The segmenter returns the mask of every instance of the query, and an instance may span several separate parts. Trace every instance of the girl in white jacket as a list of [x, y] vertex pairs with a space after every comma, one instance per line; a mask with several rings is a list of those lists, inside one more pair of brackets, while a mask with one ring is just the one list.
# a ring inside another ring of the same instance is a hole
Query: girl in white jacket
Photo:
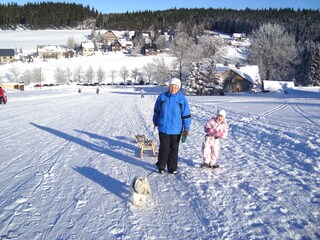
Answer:
[[220, 146], [222, 138], [226, 138], [228, 134], [228, 126], [225, 120], [226, 115], [226, 111], [222, 109], [221, 109], [217, 111], [217, 116], [212, 118], [205, 124], [204, 129], [204, 130], [207, 134], [205, 138], [205, 140], [202, 147], [203, 155], [203, 163], [202, 167], [209, 167], [216, 168], [220, 166], [216, 163], [219, 155]]

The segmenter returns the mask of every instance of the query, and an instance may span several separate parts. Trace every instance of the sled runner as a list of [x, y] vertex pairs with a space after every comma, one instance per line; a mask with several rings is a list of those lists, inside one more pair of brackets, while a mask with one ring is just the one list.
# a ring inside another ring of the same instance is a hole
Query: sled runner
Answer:
[[152, 150], [153, 155], [155, 158], [156, 154], [156, 145], [154, 141], [155, 140], [148, 139], [144, 139], [140, 144], [140, 157], [142, 158], [144, 154], [144, 152], [148, 150]]

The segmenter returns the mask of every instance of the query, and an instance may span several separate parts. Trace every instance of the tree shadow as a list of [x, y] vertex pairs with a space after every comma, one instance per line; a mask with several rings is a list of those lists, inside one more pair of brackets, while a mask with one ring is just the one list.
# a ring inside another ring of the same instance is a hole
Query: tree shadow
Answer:
[[[122, 141], [115, 140], [108, 137], [103, 136], [93, 133], [85, 131], [81, 131], [81, 130], [74, 129], [74, 131], [84, 134], [92, 138], [104, 141], [109, 143], [110, 147], [111, 146], [119, 147], [120, 146], [130, 150], [135, 151], [137, 150], [137, 147]], [[124, 140], [126, 139], [124, 138], [123, 138]]]
[[128, 194], [130, 194], [126, 184], [107, 175], [106, 175], [95, 169], [90, 167], [72, 167], [72, 169], [89, 179], [98, 184], [108, 191], [112, 193], [121, 199], [125, 200], [128, 198]]
[[[111, 157], [125, 162], [145, 169], [149, 171], [153, 170], [156, 167], [152, 164], [144, 161], [138, 160], [132, 157], [123, 154], [119, 152], [114, 151], [86, 141], [55, 129], [39, 125], [34, 123], [29, 123], [32, 125], [42, 130], [50, 133], [68, 141], [70, 141], [89, 149], [100, 153], [105, 154]], [[98, 136], [100, 135], [90, 133], [82, 132], [103, 140], [107, 142], [111, 145], [123, 147], [129, 147], [132, 149], [134, 149], [132, 145], [124, 143], [125, 142], [117, 141], [106, 137]], [[77, 131], [81, 133], [81, 131], [77, 130]]]
[[[128, 138], [127, 138], [120, 136], [115, 137], [121, 140], [122, 139], [123, 141], [121, 141], [102, 136], [92, 133], [84, 131], [74, 129], [75, 131], [80, 133], [85, 134], [90, 137], [96, 139], [101, 140], [107, 142], [109, 146], [117, 148], [122, 147], [134, 151], [134, 156], [138, 158], [140, 158], [140, 148], [131, 144], [129, 144], [125, 142], [124, 141], [129, 141]], [[155, 167], [152, 164], [150, 169], [147, 170], [153, 170], [151, 169]], [[145, 155], [148, 156], [150, 155]]]

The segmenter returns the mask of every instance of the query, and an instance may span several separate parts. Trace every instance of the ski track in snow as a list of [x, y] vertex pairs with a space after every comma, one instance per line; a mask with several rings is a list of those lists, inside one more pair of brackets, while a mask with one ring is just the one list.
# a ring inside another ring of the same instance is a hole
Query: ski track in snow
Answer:
[[[152, 173], [148, 178], [152, 189], [152, 194], [144, 206], [137, 208], [131, 204], [129, 186], [133, 178], [139, 175], [146, 176], [154, 170], [156, 159], [150, 154], [140, 160], [139, 147], [134, 138], [135, 134], [143, 134], [155, 140], [158, 148], [158, 134], [154, 130], [152, 120], [154, 103], [159, 92], [156, 88], [146, 88], [145, 99], [140, 99], [139, 88], [104, 88], [97, 96], [93, 89], [82, 94], [62, 91], [46, 95], [45, 91], [35, 93], [36, 97], [18, 96], [0, 109], [2, 128], [0, 198], [0, 239], [319, 239], [320, 171], [319, 97], [313, 98], [294, 97], [288, 98], [258, 95], [239, 95], [203, 97], [188, 97], [193, 119], [191, 130], [186, 143], [181, 143], [180, 147], [178, 175]], [[226, 109], [230, 133], [228, 138], [222, 142], [218, 169], [201, 169], [201, 147], [204, 136], [203, 127], [206, 122], [221, 107]]]

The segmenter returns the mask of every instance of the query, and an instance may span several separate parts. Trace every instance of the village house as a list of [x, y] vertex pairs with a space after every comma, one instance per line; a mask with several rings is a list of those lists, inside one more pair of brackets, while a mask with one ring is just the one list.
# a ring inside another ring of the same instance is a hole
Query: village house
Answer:
[[235, 47], [246, 46], [247, 46], [247, 47], [251, 45], [251, 44], [245, 33], [233, 33], [231, 37], [230, 44]]
[[94, 47], [94, 46], [93, 42], [82, 42], [81, 45], [81, 52], [83, 56], [90, 56], [95, 54]]
[[10, 89], [15, 89], [19, 90], [24, 91], [24, 83], [1, 83], [0, 86], [7, 90]]
[[109, 30], [105, 33], [105, 37], [104, 41], [106, 46], [107, 51], [120, 51], [124, 49], [127, 50], [132, 49], [133, 46], [132, 37], [133, 36], [135, 32], [133, 31], [115, 31]]
[[239, 67], [238, 65], [238, 67], [234, 65], [225, 66], [221, 64], [217, 64], [217, 70], [220, 76], [220, 79], [224, 80], [223, 81], [223, 86], [224, 91], [229, 92], [237, 92], [250, 91], [254, 84], [260, 84], [261, 82], [260, 80], [259, 69], [257, 65], [250, 65]]
[[0, 64], [11, 63], [15, 61], [15, 50], [13, 49], [0, 49]]
[[65, 58], [69, 58], [74, 56], [74, 52], [73, 51], [68, 49], [61, 46], [53, 45], [38, 45], [37, 48], [37, 53], [39, 58], [42, 59], [56, 59]]
[[142, 33], [142, 38], [145, 44], [151, 44], [151, 38], [149, 33]]
[[117, 40], [115, 40], [111, 45], [111, 50], [114, 52], [121, 51], [122, 50], [122, 46], [120, 42]]
[[118, 41], [118, 38], [113, 31], [109, 30], [105, 33], [105, 43], [106, 45], [110, 45], [116, 41], [117, 39]]
[[121, 38], [118, 40], [122, 47], [124, 49], [129, 50], [127, 49], [132, 49], [133, 47], [133, 42], [129, 40]]
[[241, 41], [248, 40], [248, 39], [245, 33], [233, 33], [231, 38], [234, 40], [239, 41]]
[[141, 54], [146, 55], [144, 56], [156, 55], [160, 53], [160, 50], [158, 50], [156, 45], [155, 44], [149, 45], [151, 44], [146, 44], [142, 47], [141, 52]]

